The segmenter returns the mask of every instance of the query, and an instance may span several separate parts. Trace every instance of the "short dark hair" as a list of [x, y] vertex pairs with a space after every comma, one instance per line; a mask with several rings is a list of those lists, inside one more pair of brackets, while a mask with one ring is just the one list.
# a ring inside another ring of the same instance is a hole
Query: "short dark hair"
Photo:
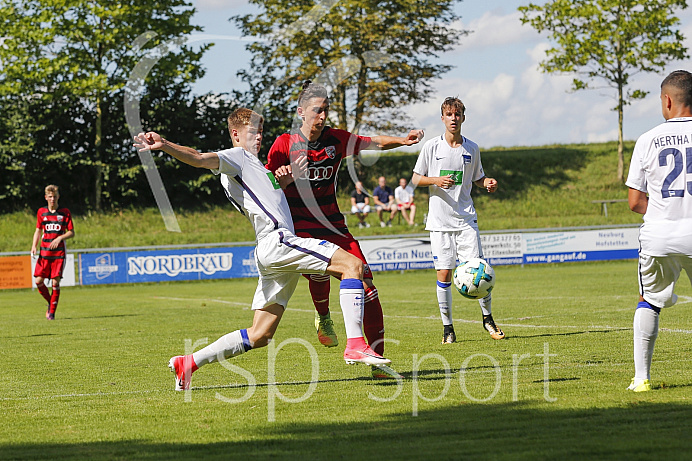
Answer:
[[459, 98], [455, 97], [447, 97], [443, 102], [441, 106], [441, 114], [444, 115], [445, 108], [450, 108], [456, 111], [458, 110], [461, 111], [461, 115], [465, 115], [465, 106], [463, 102]]
[[663, 81], [661, 85], [662, 90], [666, 87], [672, 87], [679, 90], [679, 103], [689, 108], [692, 108], [692, 73], [685, 70], [676, 70], [669, 74]]
[[310, 79], [303, 82], [301, 91], [298, 100], [298, 104], [300, 107], [304, 107], [303, 104], [314, 98], [323, 98], [329, 103], [328, 93], [325, 87], [319, 84], [313, 83]]

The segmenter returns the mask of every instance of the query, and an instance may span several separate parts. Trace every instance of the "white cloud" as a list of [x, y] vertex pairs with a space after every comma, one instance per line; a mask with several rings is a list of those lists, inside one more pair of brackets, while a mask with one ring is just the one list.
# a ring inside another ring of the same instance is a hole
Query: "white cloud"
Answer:
[[461, 44], [458, 49], [462, 51], [477, 50], [483, 50], [488, 48], [533, 41], [539, 39], [538, 34], [529, 26], [523, 26], [520, 21], [521, 16], [519, 12], [515, 12], [505, 15], [499, 15], [494, 12], [490, 11], [484, 13], [481, 17], [470, 21], [468, 24], [461, 22], [455, 24], [456, 28], [464, 29], [473, 31], [469, 35], [461, 39]]

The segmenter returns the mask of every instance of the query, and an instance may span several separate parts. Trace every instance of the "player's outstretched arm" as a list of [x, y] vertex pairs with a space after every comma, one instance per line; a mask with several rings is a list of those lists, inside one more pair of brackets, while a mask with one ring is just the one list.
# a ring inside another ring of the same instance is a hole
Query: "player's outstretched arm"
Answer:
[[415, 187], [423, 187], [433, 185], [437, 186], [444, 189], [448, 189], [454, 185], [454, 180], [453, 175], [449, 175], [438, 177], [430, 177], [418, 174], [414, 172], [411, 181]]
[[419, 143], [424, 137], [424, 130], [411, 130], [406, 137], [379, 136], [373, 136], [371, 139], [376, 148], [382, 150], [387, 150], [399, 147], [413, 145]]
[[162, 138], [157, 132], [149, 132], [147, 133], [141, 133], [134, 137], [134, 145], [139, 151], [154, 150], [162, 150], [178, 160], [198, 168], [218, 169], [220, 165], [217, 153], [201, 153], [192, 148], [175, 144]]

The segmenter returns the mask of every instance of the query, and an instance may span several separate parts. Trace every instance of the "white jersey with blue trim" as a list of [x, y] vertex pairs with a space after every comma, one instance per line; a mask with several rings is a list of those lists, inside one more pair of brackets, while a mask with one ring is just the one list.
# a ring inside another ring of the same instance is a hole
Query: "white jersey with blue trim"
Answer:
[[651, 256], [664, 256], [672, 254], [683, 254], [692, 256], [692, 117], [681, 117], [671, 119], [640, 136], [636, 143], [633, 153], [626, 185], [631, 188], [648, 193], [649, 198], [646, 212], [643, 217], [644, 223], [640, 230], [641, 253]]
[[240, 147], [233, 148], [217, 152], [220, 164], [218, 170], [210, 170], [215, 174], [221, 173], [221, 182], [228, 198], [251, 222], [258, 240], [265, 235], [277, 229], [286, 229], [293, 233], [294, 229], [289, 207], [283, 191], [276, 180], [272, 172], [268, 171], [257, 157]]
[[454, 185], [446, 190], [432, 184], [429, 188], [429, 209], [426, 224], [426, 230], [433, 231], [457, 231], [465, 224], [473, 224], [477, 217], [471, 194], [473, 183], [485, 176], [481, 163], [480, 152], [477, 144], [465, 137], [461, 146], [452, 149], [443, 135], [429, 140], [424, 144], [416, 163], [413, 172], [423, 176], [434, 177], [453, 175]]

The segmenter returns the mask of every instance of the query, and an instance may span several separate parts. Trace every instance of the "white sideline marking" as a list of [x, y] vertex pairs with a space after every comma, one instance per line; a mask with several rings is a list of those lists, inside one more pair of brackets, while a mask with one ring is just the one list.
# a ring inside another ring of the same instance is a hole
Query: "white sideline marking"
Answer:
[[[506, 323], [502, 322], [501, 326], [508, 327], [530, 328], [543, 329], [574, 329], [578, 330], [591, 329], [622, 330], [632, 330], [631, 326], [623, 327], [604, 325], [591, 325], [587, 326], [565, 325], [544, 325], [522, 324]], [[250, 304], [215, 299], [197, 298], [183, 298], [163, 297], [155, 296], [154, 299], [160, 299], [184, 301], [190, 301], [213, 302], [240, 306], [249, 309]], [[393, 318], [417, 320], [439, 320], [439, 317], [435, 315], [427, 316], [410, 316], [384, 315], [385, 318]], [[684, 329], [678, 329], [660, 328], [660, 331], [687, 334], [692, 334], [692, 330]], [[454, 322], [473, 324], [480, 324], [483, 322], [479, 320], [456, 319], [455, 317]], [[291, 311], [313, 313], [315, 309], [298, 309], [290, 308]], [[675, 305], [692, 302], [692, 297], [680, 296], [679, 299], [684, 299], [686, 300]], [[341, 311], [331, 311], [331, 314], [342, 315]], [[534, 318], [543, 317], [543, 316], [532, 317]]]

